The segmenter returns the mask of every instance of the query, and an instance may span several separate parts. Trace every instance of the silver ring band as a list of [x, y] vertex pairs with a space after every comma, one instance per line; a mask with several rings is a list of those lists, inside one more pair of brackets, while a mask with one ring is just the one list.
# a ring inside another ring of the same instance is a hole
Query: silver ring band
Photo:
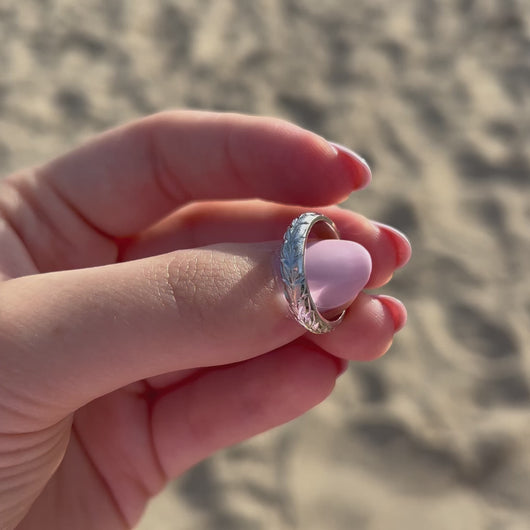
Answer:
[[310, 293], [305, 274], [305, 253], [310, 231], [319, 229], [321, 238], [326, 239], [340, 239], [339, 233], [333, 221], [326, 216], [308, 211], [292, 221], [285, 234], [280, 256], [280, 270], [284, 288], [284, 292], [291, 313], [298, 322], [307, 330], [316, 334], [330, 333], [342, 320], [346, 311], [343, 311], [336, 319], [331, 321], [321, 315]]

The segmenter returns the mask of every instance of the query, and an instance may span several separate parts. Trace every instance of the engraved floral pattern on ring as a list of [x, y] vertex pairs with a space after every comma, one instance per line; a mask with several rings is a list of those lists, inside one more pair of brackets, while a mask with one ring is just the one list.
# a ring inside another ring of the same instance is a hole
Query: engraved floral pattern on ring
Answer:
[[325, 223], [327, 230], [332, 237], [337, 239], [341, 238], [333, 221], [326, 216], [312, 212], [307, 212], [292, 221], [285, 234], [280, 256], [280, 270], [284, 288], [284, 293], [289, 305], [290, 312], [299, 323], [310, 332], [317, 334], [327, 333], [333, 330], [343, 319], [345, 312], [343, 311], [338, 318], [330, 321], [321, 315], [311, 295], [305, 275], [305, 251], [310, 232], [317, 223]]

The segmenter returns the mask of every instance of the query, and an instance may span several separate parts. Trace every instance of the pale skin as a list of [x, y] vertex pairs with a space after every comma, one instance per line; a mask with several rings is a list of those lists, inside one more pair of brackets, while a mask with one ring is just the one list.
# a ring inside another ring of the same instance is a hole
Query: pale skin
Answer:
[[407, 317], [403, 304], [392, 298], [363, 293], [350, 305], [344, 322], [329, 335], [309, 336], [289, 315], [275, 276], [274, 262], [283, 231], [295, 216], [314, 207], [333, 218], [344, 238], [362, 243], [372, 255], [373, 269], [368, 288], [382, 287], [408, 259], [411, 250], [405, 239], [355, 213], [333, 206], [364, 184], [354, 162], [345, 160], [322, 138], [285, 122], [273, 119], [189, 111], [161, 113], [108, 132], [52, 162], [6, 177], [0, 185], [0, 529], [121, 529], [134, 527], [149, 500], [171, 479], [214, 452], [297, 417], [327, 397], [348, 360], [371, 360], [383, 355]]

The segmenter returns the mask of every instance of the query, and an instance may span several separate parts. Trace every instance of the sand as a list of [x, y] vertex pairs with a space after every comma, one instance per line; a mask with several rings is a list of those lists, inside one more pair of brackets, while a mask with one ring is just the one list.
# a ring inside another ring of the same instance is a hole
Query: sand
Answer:
[[286, 118], [361, 152], [373, 166], [374, 185], [350, 198], [346, 205], [366, 215], [396, 225], [409, 235], [414, 249], [413, 259], [383, 291], [405, 300], [410, 320], [385, 357], [369, 364], [352, 363], [329, 400], [299, 420], [211, 457], [175, 482], [151, 504], [139, 526], [141, 530], [198, 529], [521, 530], [530, 528], [530, 129], [530, 3], [525, 0], [314, 0], [191, 0], [152, 2], [41, 0], [0, 2], [0, 173], [52, 158], [100, 130], [158, 110], [185, 107], [238, 111]]

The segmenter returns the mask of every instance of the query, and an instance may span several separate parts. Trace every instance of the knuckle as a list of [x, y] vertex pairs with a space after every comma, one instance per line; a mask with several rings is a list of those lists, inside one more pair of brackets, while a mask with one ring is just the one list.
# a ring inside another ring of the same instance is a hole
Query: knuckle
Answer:
[[248, 339], [254, 341], [266, 339], [270, 324], [278, 315], [278, 307], [270, 301], [275, 299], [275, 286], [268, 251], [243, 253], [241, 246], [224, 244], [198, 249], [178, 250], [164, 258], [155, 275], [156, 288], [161, 303], [170, 311], [178, 327], [200, 340], [200, 344], [222, 342], [225, 347]]
[[229, 254], [208, 249], [179, 251], [171, 256], [158, 282], [162, 286], [159, 290], [161, 297], [181, 314], [185, 311], [187, 319], [193, 318], [200, 321], [209, 322], [218, 314], [226, 296], [235, 285], [239, 283], [244, 274], [244, 261]]

